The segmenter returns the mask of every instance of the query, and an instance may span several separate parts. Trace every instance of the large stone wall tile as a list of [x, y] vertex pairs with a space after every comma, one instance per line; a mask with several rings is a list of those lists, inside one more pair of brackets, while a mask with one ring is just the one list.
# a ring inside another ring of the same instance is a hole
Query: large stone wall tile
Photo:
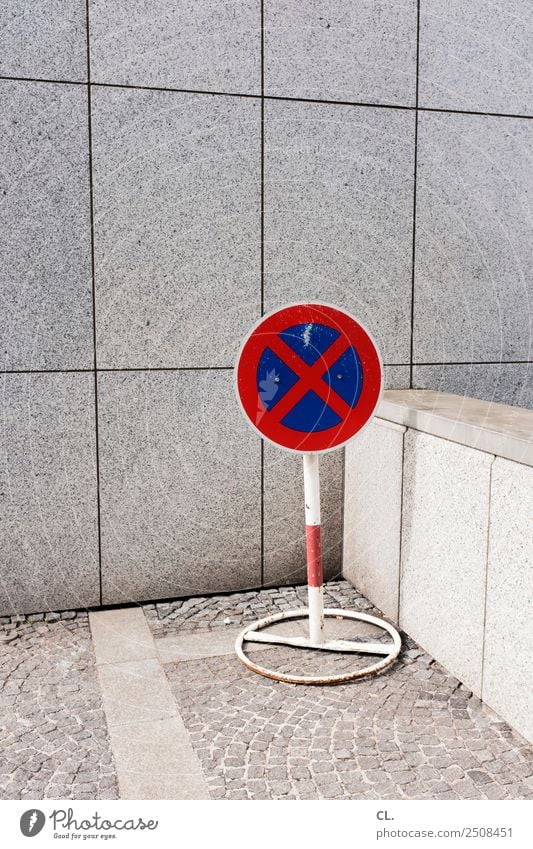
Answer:
[[396, 366], [385, 366], [384, 369], [384, 382], [383, 380], [384, 389], [402, 389], [410, 387], [410, 365], [398, 365]]
[[491, 509], [483, 685], [483, 699], [533, 743], [533, 637], [532, 620], [533, 598], [533, 535], [533, 468], [497, 457], [492, 468]]
[[377, 3], [372, 0], [360, 0], [356, 3], [346, 0], [301, 0], [297, 4], [291, 0], [279, 0], [265, 4], [265, 93], [269, 95], [340, 101], [406, 105], [415, 105], [417, 8], [416, 0], [402, 0], [398, 3]]
[[95, 429], [94, 378], [92, 374], [4, 374], [2, 378], [0, 448], [0, 614], [26, 613], [84, 607], [99, 604], [99, 574]]
[[249, 94], [261, 94], [261, 0], [158, 0], [148, 3], [144, 0], [90, 0], [91, 66], [94, 81], [105, 83]]
[[365, 595], [392, 621], [398, 622], [399, 602], [400, 546], [402, 503], [403, 445], [405, 428], [376, 418], [362, 435], [347, 446], [345, 464], [344, 541], [343, 576]]
[[[304, 501], [302, 456], [279, 449], [265, 442], [264, 453], [264, 583], [271, 586], [300, 583], [306, 583], [305, 505]], [[323, 536], [323, 564], [325, 579], [339, 577], [342, 569], [342, 516], [344, 451], [340, 450], [320, 456], [321, 517]]]
[[260, 104], [253, 100], [164, 92], [98, 88], [93, 91], [93, 154], [95, 206], [98, 366], [103, 367], [227, 367], [233, 365], [243, 335], [260, 316]]
[[300, 103], [266, 102], [265, 108], [265, 304], [268, 310], [285, 303], [309, 300], [322, 301], [346, 308], [362, 321], [377, 339], [385, 363], [400, 363], [409, 361], [413, 196], [414, 115], [403, 111]]
[[533, 195], [533, 126], [532, 121], [471, 115], [421, 113], [419, 117], [417, 198], [416, 265], [414, 312], [414, 361], [418, 363], [506, 361], [530, 359], [532, 330], [530, 305], [533, 299], [533, 272], [531, 199]]
[[242, 420], [234, 395], [233, 378], [231, 371], [188, 370], [178, 371], [99, 373], [99, 431], [102, 522], [102, 571], [104, 604], [190, 595], [258, 586], [260, 582], [261, 549], [260, 508], [260, 442]]
[[489, 501], [490, 469], [493, 459], [491, 455], [410, 429], [404, 436], [404, 481], [402, 533], [400, 609], [400, 626], [453, 674], [479, 695], [481, 686]]
[[533, 115], [533, 76], [530, 71], [533, 61], [533, 6], [529, 0], [515, 0], [511, 3], [503, 3], [497, 0], [425, 0], [420, 6], [419, 104], [424, 107], [447, 108], [459, 110]]
[[71, 81], [86, 81], [87, 75], [86, 0], [37, 0], [2, 0], [0, 7], [0, 76]]
[[458, 365], [452, 364], [429, 366], [415, 366], [413, 370], [413, 389], [430, 389], [489, 401], [533, 409], [533, 363], [504, 363], [494, 364], [472, 363], [468, 365]]
[[88, 134], [87, 92], [80, 86], [0, 80], [0, 147], [2, 151], [0, 166], [0, 233], [1, 251], [0, 274], [0, 361], [3, 368], [9, 370], [88, 368], [93, 364], [93, 345]]

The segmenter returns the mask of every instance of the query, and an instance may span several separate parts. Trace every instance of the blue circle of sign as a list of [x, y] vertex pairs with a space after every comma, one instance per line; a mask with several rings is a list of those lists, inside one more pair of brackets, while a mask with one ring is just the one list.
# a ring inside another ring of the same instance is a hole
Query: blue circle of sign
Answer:
[[[256, 375], [258, 394], [266, 410], [270, 411], [300, 379], [282, 359], [267, 346], [259, 359]], [[343, 420], [334, 410], [310, 388], [286, 414], [280, 423], [297, 432], [321, 432], [337, 425]], [[307, 366], [312, 366], [330, 347], [340, 334], [335, 329], [323, 324], [300, 324], [288, 328], [277, 334]], [[363, 384], [363, 372], [359, 355], [353, 346], [349, 346], [333, 365], [323, 372], [321, 379], [353, 409], [359, 400]]]

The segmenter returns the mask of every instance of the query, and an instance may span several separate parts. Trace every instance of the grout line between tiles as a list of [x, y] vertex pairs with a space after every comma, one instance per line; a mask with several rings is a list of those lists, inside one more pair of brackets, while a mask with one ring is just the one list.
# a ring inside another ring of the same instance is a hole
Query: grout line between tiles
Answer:
[[131, 84], [72, 80], [54, 79], [0, 75], [0, 81], [85, 86], [89, 84], [93, 87], [162, 92], [218, 97], [231, 97], [260, 100], [292, 102], [341, 106], [410, 111], [417, 111], [423, 113], [451, 114], [509, 119], [533, 120], [533, 115], [526, 114], [493, 112], [487, 111], [411, 105], [388, 103], [377, 103], [365, 101], [333, 100], [282, 95], [254, 94], [246, 93], [172, 87], [135, 85]]
[[[261, 111], [260, 134], [260, 313], [263, 317], [265, 300], [264, 295], [265, 261], [265, 229], [264, 225], [265, 201], [265, 109], [264, 86], [265, 79], [264, 56], [264, 0], [261, 0]], [[260, 545], [260, 586], [264, 587], [265, 577], [265, 530], [264, 526], [265, 510], [265, 495], [264, 488], [265, 476], [264, 472], [265, 462], [264, 441], [261, 439], [260, 458]]]
[[100, 487], [99, 427], [98, 404], [97, 338], [96, 319], [95, 255], [94, 222], [94, 194], [93, 171], [92, 132], [92, 112], [91, 89], [90, 39], [89, 0], [86, 0], [86, 35], [87, 69], [88, 144], [89, 188], [90, 240], [91, 286], [93, 330], [93, 358], [94, 392], [95, 438], [96, 488], [97, 524], [99, 582], [100, 605], [103, 601], [102, 580], [101, 510]]
[[[201, 366], [168, 366], [152, 367], [148, 366], [128, 367], [97, 367], [95, 371], [109, 373], [118, 372], [167, 371], [232, 371], [235, 366]], [[494, 365], [504, 366], [509, 365], [533, 365], [533, 360], [522, 359], [524, 360], [501, 360], [449, 361], [422, 361], [413, 363], [413, 367], [442, 366], [448, 367], [463, 366]], [[0, 374], [52, 374], [85, 373], [92, 374], [95, 368], [45, 368], [43, 369], [0, 369]], [[410, 362], [386, 362], [384, 368], [401, 367], [409, 368]]]
[[418, 122], [419, 90], [419, 54], [420, 32], [420, 0], [417, 0], [417, 20], [416, 43], [416, 77], [415, 100], [416, 107], [415, 116], [414, 141], [413, 186], [413, 205], [412, 228], [412, 253], [411, 260], [412, 264], [411, 275], [411, 304], [410, 327], [410, 368], [409, 385], [412, 390], [413, 386], [414, 334], [415, 306], [415, 276], [416, 254], [416, 223], [417, 201], [417, 177], [418, 155]]
[[400, 518], [399, 539], [398, 562], [398, 589], [397, 612], [397, 623], [399, 629], [400, 627], [401, 604], [402, 584], [402, 566], [403, 544], [403, 528], [404, 506], [405, 491], [404, 490], [405, 464], [406, 440], [407, 427], [404, 427], [402, 435], [401, 481], [400, 484]]
[[484, 684], [485, 662], [486, 623], [487, 615], [488, 584], [489, 580], [490, 548], [491, 524], [492, 479], [494, 462], [498, 458], [494, 455], [489, 470], [488, 495], [487, 516], [486, 553], [485, 581], [484, 594], [484, 602], [482, 636], [481, 676], [480, 683], [480, 698], [483, 699]]

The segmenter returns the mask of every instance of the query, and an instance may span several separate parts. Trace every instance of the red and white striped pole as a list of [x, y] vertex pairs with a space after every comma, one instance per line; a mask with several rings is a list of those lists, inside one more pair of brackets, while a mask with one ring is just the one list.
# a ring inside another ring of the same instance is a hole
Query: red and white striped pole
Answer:
[[322, 645], [324, 641], [324, 616], [323, 581], [320, 504], [319, 463], [319, 454], [303, 454], [306, 533], [308, 590], [309, 630], [310, 643], [316, 645]]

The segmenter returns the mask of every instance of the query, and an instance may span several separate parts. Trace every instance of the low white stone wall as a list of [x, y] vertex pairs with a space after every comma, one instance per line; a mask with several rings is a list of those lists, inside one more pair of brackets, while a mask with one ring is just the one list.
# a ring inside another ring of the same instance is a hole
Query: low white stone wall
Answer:
[[[498, 439], [482, 409], [482, 438], [478, 441], [485, 446], [493, 445], [493, 453], [470, 446], [476, 443], [475, 425], [468, 423], [467, 445], [453, 440], [466, 436], [455, 420], [447, 438], [397, 423], [422, 420], [412, 415], [417, 393], [405, 393], [410, 410], [401, 412], [384, 403], [379, 412], [397, 420], [376, 419], [367, 431], [346, 450], [344, 575], [388, 616], [529, 740], [533, 740], [533, 467], [497, 455], [496, 449], [504, 444], [508, 454], [509, 441]], [[426, 409], [423, 419], [425, 430], [435, 429]], [[438, 416], [438, 433], [446, 433], [442, 416]], [[527, 451], [519, 455], [529, 461]]]

